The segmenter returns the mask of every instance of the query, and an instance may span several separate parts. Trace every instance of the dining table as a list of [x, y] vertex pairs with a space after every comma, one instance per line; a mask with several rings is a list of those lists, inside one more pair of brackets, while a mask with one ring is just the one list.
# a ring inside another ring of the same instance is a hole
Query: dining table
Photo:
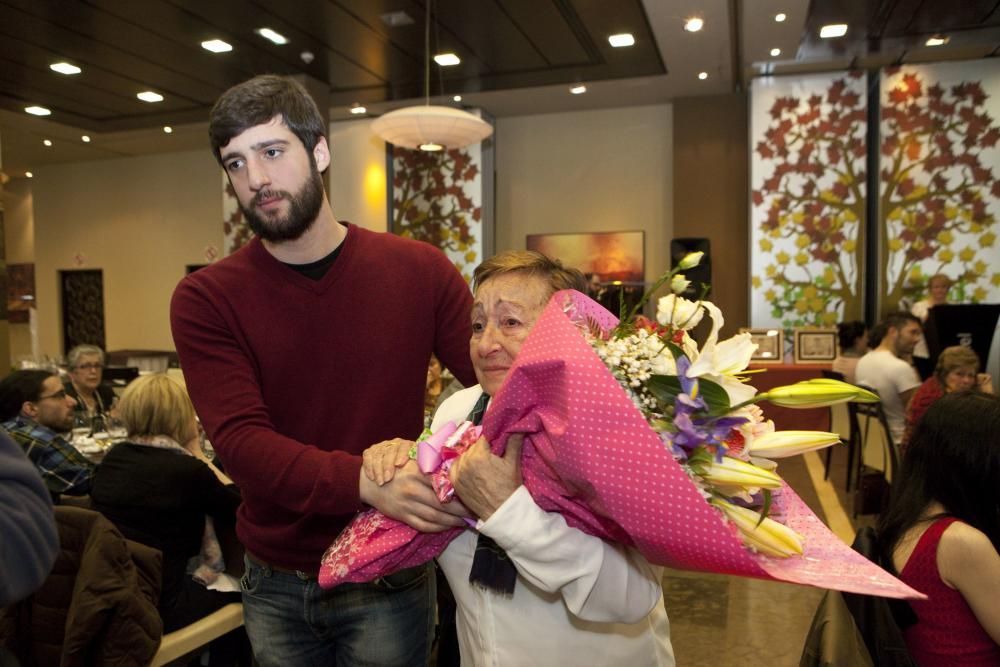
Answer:
[[[778, 386], [788, 385], [805, 380], [822, 377], [822, 370], [831, 370], [832, 365], [827, 363], [793, 364], [782, 363], [778, 364], [751, 364], [748, 370], [755, 371], [751, 376], [750, 383], [761, 393]], [[811, 430], [828, 431], [830, 427], [830, 408], [789, 408], [776, 405], [768, 401], [761, 401], [758, 405], [763, 409], [765, 418], [773, 420], [776, 430]]]

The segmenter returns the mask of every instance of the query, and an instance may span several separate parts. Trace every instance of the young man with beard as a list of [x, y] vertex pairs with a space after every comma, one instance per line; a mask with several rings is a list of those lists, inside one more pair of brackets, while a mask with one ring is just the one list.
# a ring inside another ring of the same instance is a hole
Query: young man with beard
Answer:
[[900, 445], [905, 431], [905, 410], [910, 399], [921, 382], [915, 369], [903, 359], [911, 356], [915, 346], [922, 339], [922, 329], [919, 319], [907, 312], [896, 312], [887, 316], [872, 332], [870, 342], [876, 345], [857, 362], [855, 374], [857, 382], [875, 389], [879, 394], [893, 440]]
[[319, 176], [331, 162], [322, 116], [302, 86], [290, 79], [267, 74], [239, 84], [222, 95], [211, 112], [209, 131], [214, 154], [227, 174], [255, 237], [236, 253], [182, 280], [171, 301], [172, 330], [188, 389], [222, 463], [243, 492], [237, 530], [248, 556], [243, 580], [244, 620], [260, 665], [425, 665], [433, 619], [434, 579], [423, 566], [365, 584], [347, 584], [324, 592], [315, 579], [323, 552], [357, 512], [370, 505], [425, 532], [461, 525], [461, 506], [442, 506], [412, 460], [392, 481], [380, 487], [361, 473], [361, 454], [369, 445], [399, 436], [414, 439], [421, 431], [426, 370], [432, 352], [465, 384], [476, 383], [466, 347], [470, 332], [471, 291], [442, 252], [428, 245], [336, 221]]

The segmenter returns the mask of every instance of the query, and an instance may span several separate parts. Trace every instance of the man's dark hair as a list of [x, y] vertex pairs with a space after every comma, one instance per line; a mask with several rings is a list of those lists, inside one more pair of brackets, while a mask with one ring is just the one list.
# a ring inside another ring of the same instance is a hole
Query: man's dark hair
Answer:
[[922, 327], [920, 319], [908, 312], [902, 311], [896, 311], [889, 314], [877, 325], [869, 332], [868, 344], [869, 348], [874, 349], [879, 346], [890, 328], [895, 328], [898, 332], [909, 322], [915, 323]]
[[0, 382], [0, 420], [6, 421], [15, 417], [20, 414], [24, 401], [37, 401], [41, 395], [44, 382], [56, 374], [47, 370], [18, 370], [12, 372]]
[[321, 136], [327, 136], [323, 120], [315, 102], [301, 84], [292, 78], [274, 75], [261, 75], [232, 87], [222, 94], [213, 107], [209, 121], [209, 133], [213, 153], [221, 165], [221, 148], [247, 129], [268, 122], [276, 116], [281, 116], [285, 125], [298, 137], [310, 154]]
[[864, 322], [856, 320], [842, 322], [837, 325], [839, 343], [841, 350], [846, 350], [852, 347], [856, 339], [864, 334], [866, 327]]

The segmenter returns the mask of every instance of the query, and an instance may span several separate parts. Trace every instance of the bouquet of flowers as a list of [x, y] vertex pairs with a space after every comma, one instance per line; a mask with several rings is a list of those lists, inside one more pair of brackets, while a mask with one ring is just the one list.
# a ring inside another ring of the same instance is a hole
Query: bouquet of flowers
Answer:
[[[763, 400], [790, 407], [816, 407], [850, 400], [875, 401], [877, 397], [854, 386], [830, 380], [810, 380], [757, 395], [744, 374], [754, 348], [748, 333], [718, 341], [723, 315], [712, 303], [680, 298], [688, 283], [680, 272], [697, 264], [697, 253], [663, 276], [650, 293], [669, 280], [673, 293], [659, 301], [655, 323], [630, 312], [619, 320], [592, 300], [574, 291], [556, 292], [534, 326], [483, 419], [483, 434], [500, 455], [510, 434], [525, 433], [521, 464], [524, 484], [542, 510], [560, 512], [569, 525], [595, 536], [635, 547], [654, 565], [780, 580], [860, 593], [909, 598], [922, 596], [857, 553], [832, 534], [776, 473], [772, 459], [823, 447], [838, 441], [836, 434], [776, 430], [754, 403]], [[424, 535], [371, 509], [355, 518], [325, 554], [320, 569], [320, 586], [372, 579], [435, 558], [462, 529]], [[688, 333], [708, 313], [712, 330], [700, 349]], [[442, 472], [423, 469], [436, 475], [435, 486], [442, 482]], [[437, 452], [450, 445], [436, 437]], [[442, 462], [459, 454], [445, 451]]]

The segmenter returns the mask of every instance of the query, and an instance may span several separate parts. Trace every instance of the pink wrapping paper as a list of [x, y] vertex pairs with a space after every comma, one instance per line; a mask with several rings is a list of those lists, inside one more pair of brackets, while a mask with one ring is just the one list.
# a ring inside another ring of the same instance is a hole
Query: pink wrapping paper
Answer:
[[[651, 563], [674, 568], [779, 580], [850, 592], [900, 598], [924, 597], [842, 543], [786, 484], [776, 496], [771, 510], [804, 537], [804, 555], [779, 560], [753, 553], [743, 546], [735, 529], [703, 497], [570, 319], [590, 319], [607, 331], [618, 321], [597, 303], [577, 292], [557, 292], [538, 320], [483, 420], [484, 433], [498, 455], [512, 432], [527, 433], [522, 452], [523, 482], [540, 508], [561, 513], [570, 525], [604, 539], [635, 546]], [[320, 586], [329, 587], [348, 581], [365, 581], [425, 562], [438, 555], [462, 529], [424, 535], [373, 510], [358, 516], [324, 556], [320, 572]]]

